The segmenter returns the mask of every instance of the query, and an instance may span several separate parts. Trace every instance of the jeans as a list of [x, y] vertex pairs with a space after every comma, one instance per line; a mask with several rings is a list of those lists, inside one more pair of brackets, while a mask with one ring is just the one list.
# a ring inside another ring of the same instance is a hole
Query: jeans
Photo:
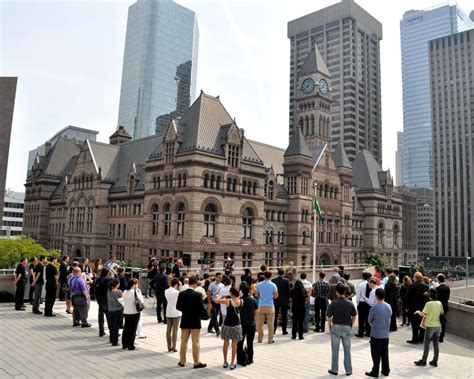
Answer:
[[25, 284], [26, 283], [22, 280], [21, 280], [16, 283], [15, 302], [15, 309], [19, 310], [24, 304]]
[[327, 300], [326, 298], [318, 297], [320, 298], [315, 298], [315, 305], [314, 303], [315, 311], [315, 327], [316, 331], [319, 331], [324, 332], [325, 330], [326, 311], [327, 309]]
[[167, 318], [167, 324], [166, 337], [167, 341], [168, 349], [172, 349], [176, 350], [177, 337], [179, 325], [181, 318], [181, 317], [172, 317]]
[[208, 331], [210, 332], [214, 329], [217, 333], [219, 332], [219, 328], [218, 317], [220, 310], [220, 305], [212, 301], [211, 302], [212, 307], [211, 310], [211, 318], [208, 327]]
[[267, 321], [268, 329], [268, 343], [273, 343], [274, 325], [273, 326], [274, 321], [274, 317], [275, 311], [273, 306], [269, 307], [270, 306], [260, 306], [257, 311], [257, 323], [258, 341], [260, 344], [263, 340], [264, 335], [263, 328], [265, 320]]
[[253, 343], [255, 336], [256, 330], [256, 326], [254, 325], [242, 325], [242, 335], [243, 337], [241, 341], [239, 341], [237, 347], [238, 351], [243, 351], [244, 346], [244, 342], [246, 342], [247, 348], [247, 354], [249, 359], [249, 363], [253, 361], [254, 352], [253, 347]]
[[41, 300], [41, 296], [42, 292], [43, 284], [40, 284], [36, 283], [34, 287], [34, 297], [32, 310], [33, 312], [37, 312], [39, 311], [39, 307]]
[[371, 337], [370, 342], [372, 361], [373, 359], [373, 367], [371, 371], [372, 373], [379, 374], [380, 362], [382, 363], [382, 374], [387, 377], [390, 371], [389, 364], [389, 357], [388, 348], [389, 340], [388, 338], [384, 339], [380, 339]]
[[105, 316], [109, 330], [110, 332], [110, 320], [107, 303], [102, 303], [98, 301], [97, 303], [98, 305], [98, 316], [99, 332], [100, 336], [105, 334], [104, 325], [104, 316]]
[[292, 310], [293, 323], [292, 326], [292, 338], [294, 338], [295, 339], [297, 334], [300, 339], [303, 338], [303, 327], [305, 312], [305, 308], [299, 307], [293, 307]]
[[122, 348], [125, 349], [134, 350], [135, 348], [134, 342], [135, 342], [137, 328], [140, 317], [140, 313], [133, 314], [124, 314], [125, 321], [123, 330], [122, 335]]
[[437, 363], [438, 362], [439, 352], [439, 338], [441, 330], [441, 327], [427, 327], [426, 330], [424, 337], [424, 347], [422, 361], [426, 362], [428, 356], [430, 343], [433, 340], [434, 350], [433, 362]]
[[110, 337], [110, 341], [113, 345], [117, 345], [118, 341], [119, 329], [122, 322], [123, 314], [123, 310], [118, 310], [110, 312], [109, 313], [109, 323]]
[[336, 373], [338, 372], [339, 348], [341, 339], [343, 344], [344, 356], [344, 366], [347, 374], [352, 374], [351, 353], [350, 351], [351, 347], [351, 340], [352, 330], [351, 326], [347, 325], [337, 324], [332, 325], [331, 338], [331, 347], [332, 351], [331, 370]]
[[285, 333], [287, 332], [288, 309], [289, 308], [287, 304], [284, 305], [276, 304], [274, 306], [275, 317], [274, 315], [274, 333], [276, 332], [278, 325], [278, 317], [281, 312], [281, 318], [282, 332]]
[[303, 329], [304, 333], [306, 333], [308, 332], [310, 313], [310, 300], [308, 299], [306, 300], [305, 309], [305, 314], [303, 324]]
[[184, 364], [186, 361], [186, 355], [188, 342], [190, 335], [192, 340], [192, 353], [193, 357], [194, 365], [200, 364], [199, 358], [200, 352], [200, 329], [181, 329], [181, 334], [180, 357], [180, 363]]

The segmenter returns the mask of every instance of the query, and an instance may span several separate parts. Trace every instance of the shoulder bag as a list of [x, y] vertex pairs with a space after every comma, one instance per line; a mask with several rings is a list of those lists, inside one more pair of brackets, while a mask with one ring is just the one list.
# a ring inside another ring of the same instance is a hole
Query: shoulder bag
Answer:
[[145, 307], [144, 305], [139, 299], [137, 295], [136, 290], [134, 292], [135, 300], [135, 304], [137, 312], [142, 312]]
[[[75, 285], [77, 281], [77, 278], [74, 282], [74, 284], [72, 287], [72, 295], [71, 299], [73, 307], [74, 306], [84, 306], [87, 304], [85, 295], [81, 292], [76, 294], [74, 292], [76, 287]], [[71, 286], [72, 284], [72, 278], [71, 280]]]

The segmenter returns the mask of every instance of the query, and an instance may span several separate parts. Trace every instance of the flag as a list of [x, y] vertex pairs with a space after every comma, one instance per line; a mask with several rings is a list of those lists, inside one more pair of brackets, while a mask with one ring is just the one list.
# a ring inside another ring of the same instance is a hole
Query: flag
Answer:
[[318, 216], [319, 222], [322, 224], [324, 221], [324, 215], [322, 211], [321, 210], [316, 193], [314, 195], [313, 201], [313, 209], [317, 211], [316, 212]]

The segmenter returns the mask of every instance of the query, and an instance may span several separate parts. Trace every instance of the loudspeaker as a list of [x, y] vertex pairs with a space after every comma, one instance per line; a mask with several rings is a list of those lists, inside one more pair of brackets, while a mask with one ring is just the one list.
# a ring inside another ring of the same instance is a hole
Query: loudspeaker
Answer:
[[409, 266], [399, 266], [399, 282], [400, 284], [404, 282], [403, 281], [404, 276], [411, 276], [411, 267]]
[[191, 266], [191, 254], [183, 254], [182, 259], [184, 266], [188, 266], [187, 267]]

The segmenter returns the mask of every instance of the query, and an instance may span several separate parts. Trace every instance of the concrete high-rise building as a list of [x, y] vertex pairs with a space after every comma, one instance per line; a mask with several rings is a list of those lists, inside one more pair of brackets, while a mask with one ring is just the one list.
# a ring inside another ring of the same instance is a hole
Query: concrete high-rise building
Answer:
[[474, 173], [474, 30], [470, 30], [429, 41], [429, 83], [431, 83], [431, 100], [433, 135], [433, 166], [435, 222], [435, 253], [438, 257], [459, 259], [464, 263], [465, 255], [474, 252], [474, 192], [472, 188]]
[[433, 187], [432, 168], [432, 143], [430, 97], [429, 62], [428, 41], [437, 38], [473, 28], [474, 24], [464, 12], [456, 5], [445, 5], [434, 9], [424, 10], [411, 10], [406, 12], [400, 22], [401, 42], [403, 98], [404, 154], [404, 185], [409, 187], [420, 186]]
[[369, 150], [380, 165], [382, 161], [382, 135], [380, 65], [380, 41], [382, 37], [382, 24], [352, 0], [342, 0], [341, 2], [289, 22], [287, 35], [290, 40], [290, 85], [289, 132], [290, 140], [298, 124], [296, 104], [296, 96], [298, 88], [298, 74], [309, 51], [316, 45], [324, 60], [332, 80], [328, 89], [332, 96], [331, 113], [331, 144], [333, 151], [341, 141], [350, 161], [353, 161], [358, 153], [363, 150]]
[[[169, 121], [173, 117], [181, 117], [194, 99], [197, 68], [197, 59], [199, 34], [196, 16], [194, 12], [170, 0], [139, 0], [129, 8], [122, 77], [118, 124], [123, 125], [129, 134], [136, 138], [140, 138], [155, 134], [155, 124], [158, 117]], [[162, 122], [158, 122], [158, 132], [164, 131], [167, 126], [162, 127]]]
[[399, 186], [403, 186], [403, 136], [403, 132], [397, 132], [397, 149], [395, 153], [396, 167], [396, 185]]
[[417, 223], [416, 226], [418, 261], [428, 265], [427, 257], [433, 258], [434, 254], [434, 218], [433, 195], [433, 189], [428, 187], [417, 187], [410, 190], [416, 194]]
[[20, 235], [22, 234], [23, 219], [24, 207], [24, 203], [25, 193], [16, 192], [7, 190], [5, 193], [4, 202], [4, 207], [2, 215], [2, 221], [0, 233], [0, 237], [8, 237], [8, 238]]
[[7, 172], [9, 152], [11, 131], [17, 83], [17, 77], [0, 77], [0, 215], [3, 215], [3, 209]]

